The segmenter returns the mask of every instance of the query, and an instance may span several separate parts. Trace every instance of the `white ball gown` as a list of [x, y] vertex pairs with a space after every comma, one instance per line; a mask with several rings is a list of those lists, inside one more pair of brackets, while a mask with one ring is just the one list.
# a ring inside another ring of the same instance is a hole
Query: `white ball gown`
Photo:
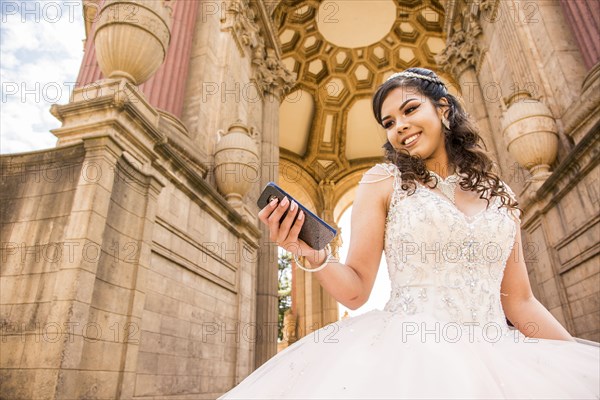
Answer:
[[[418, 185], [416, 192], [409, 196], [400, 188], [401, 176], [395, 164], [379, 164], [387, 176], [394, 178], [394, 189], [385, 227], [385, 254], [392, 286], [390, 298], [383, 310], [375, 310], [328, 325], [304, 337], [270, 359], [219, 399], [571, 399], [598, 399], [600, 391], [600, 347], [576, 342], [528, 338], [507, 325], [501, 302], [500, 286], [504, 267], [513, 247], [519, 216], [503, 207], [498, 210], [499, 201], [495, 197], [488, 208], [471, 217], [466, 216], [437, 191]], [[536, 329], [533, 323], [527, 331]]]

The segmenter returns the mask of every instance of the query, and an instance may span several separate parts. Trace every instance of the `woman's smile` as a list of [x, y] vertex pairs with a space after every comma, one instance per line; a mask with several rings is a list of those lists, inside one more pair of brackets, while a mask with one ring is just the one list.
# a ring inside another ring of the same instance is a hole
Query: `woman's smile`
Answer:
[[402, 141], [402, 145], [403, 144], [405, 148], [410, 148], [414, 146], [420, 137], [421, 135], [420, 131], [419, 133], [418, 133], [411, 135]]

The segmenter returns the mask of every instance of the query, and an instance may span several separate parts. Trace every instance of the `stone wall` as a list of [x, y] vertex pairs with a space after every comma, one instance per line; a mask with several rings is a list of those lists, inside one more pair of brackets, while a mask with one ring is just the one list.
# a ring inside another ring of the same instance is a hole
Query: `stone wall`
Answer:
[[[6, 398], [33, 398], [35, 394], [48, 390], [51, 394], [58, 375], [64, 338], [62, 333], [67, 327], [53, 317], [56, 295], [62, 284], [58, 277], [62, 259], [73, 260], [81, 254], [83, 249], [77, 241], [66, 243], [63, 239], [73, 205], [76, 189], [80, 176], [87, 174], [83, 164], [84, 152], [82, 145], [65, 148], [1, 158], [0, 201], [3, 207], [0, 217], [2, 242], [0, 276], [0, 327], [2, 331], [0, 359], [0, 380], [2, 384], [2, 396]], [[98, 248], [90, 244], [86, 249], [91, 257], [96, 257]]]

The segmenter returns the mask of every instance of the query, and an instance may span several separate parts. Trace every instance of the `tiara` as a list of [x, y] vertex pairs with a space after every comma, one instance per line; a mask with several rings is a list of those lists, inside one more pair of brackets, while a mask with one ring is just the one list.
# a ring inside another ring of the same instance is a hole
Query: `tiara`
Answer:
[[437, 78], [435, 78], [428, 76], [415, 73], [408, 71], [404, 71], [402, 72], [398, 72], [391, 75], [386, 81], [386, 82], [390, 80], [398, 77], [415, 78], [426, 80], [437, 84], [442, 84], [440, 85], [445, 86], [444, 83]]

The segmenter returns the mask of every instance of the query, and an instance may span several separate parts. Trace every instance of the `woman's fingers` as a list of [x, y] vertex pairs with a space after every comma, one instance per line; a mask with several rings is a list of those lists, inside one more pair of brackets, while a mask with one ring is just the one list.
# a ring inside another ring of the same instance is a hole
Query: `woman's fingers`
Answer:
[[272, 212], [275, 210], [278, 203], [278, 199], [277, 198], [273, 199], [273, 200], [260, 210], [258, 214], [259, 220], [268, 225], [269, 221], [268, 219]]
[[270, 236], [270, 241], [277, 241], [280, 234], [280, 225], [279, 220], [280, 222], [282, 216], [287, 209], [289, 205], [289, 201], [287, 197], [284, 197], [278, 205], [274, 207], [273, 211], [268, 218], [267, 226], [269, 226]]
[[[260, 220], [269, 227], [270, 239], [287, 250], [298, 254], [298, 248], [302, 246], [298, 236], [303, 225], [305, 216], [304, 212], [299, 209], [298, 205], [294, 202], [290, 203], [289, 199], [286, 197], [279, 202], [275, 200], [264, 207], [258, 214]], [[285, 218], [281, 221], [282, 215], [289, 209]]]
[[298, 236], [304, 222], [304, 212], [300, 210], [298, 216], [298, 217], [291, 228], [288, 235], [288, 239], [291, 241], [295, 242], [299, 242]]
[[286, 216], [279, 227], [278, 238], [278, 243], [284, 243], [288, 241], [289, 233], [293, 221], [297, 214], [299, 208], [297, 204], [292, 200], [289, 205], [285, 208], [289, 208]]

